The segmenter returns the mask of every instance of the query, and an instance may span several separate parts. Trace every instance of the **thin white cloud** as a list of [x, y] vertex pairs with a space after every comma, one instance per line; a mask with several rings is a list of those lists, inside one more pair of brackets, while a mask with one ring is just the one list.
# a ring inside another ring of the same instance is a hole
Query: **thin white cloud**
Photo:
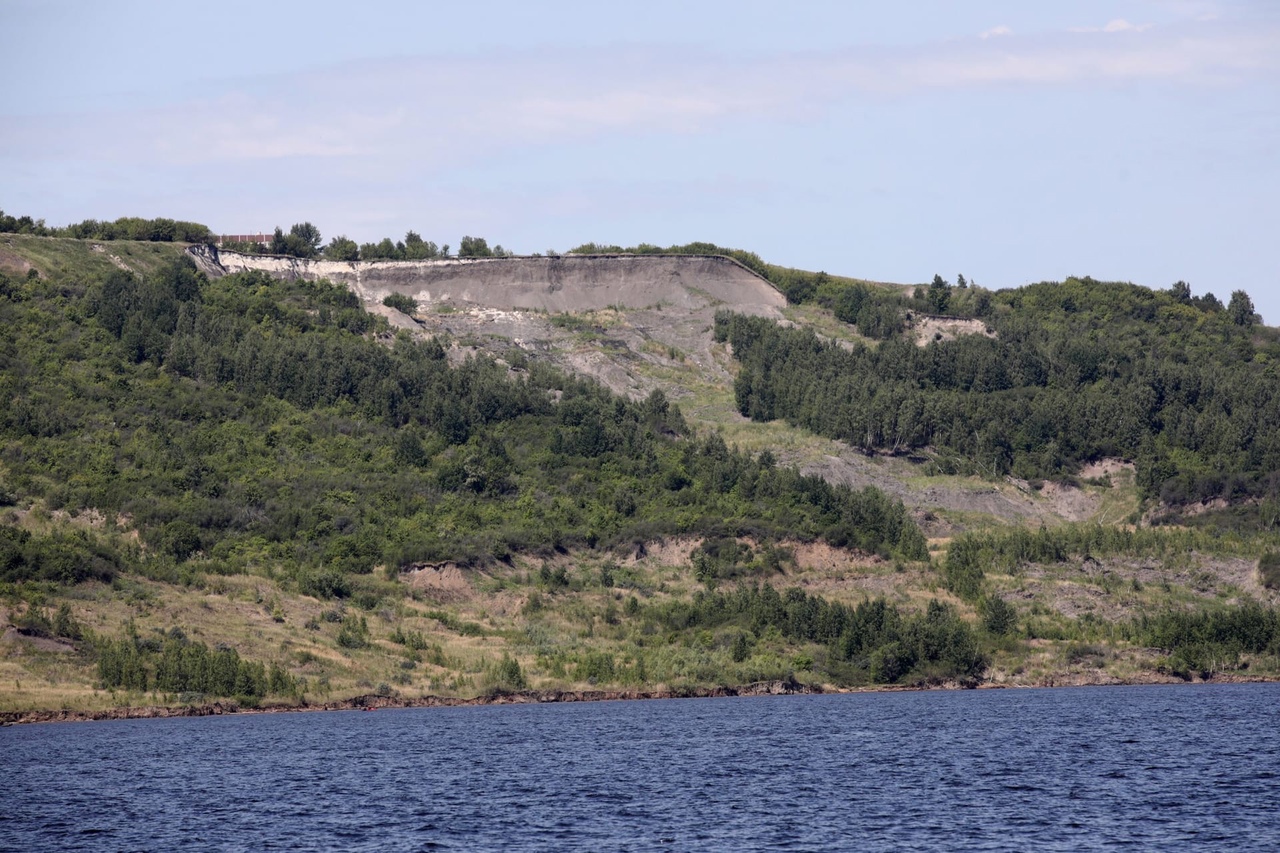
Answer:
[[1107, 33], [1126, 32], [1130, 31], [1137, 32], [1143, 32], [1151, 28], [1151, 24], [1147, 24], [1135, 25], [1123, 19], [1113, 19], [1102, 28], [1103, 32]]
[[986, 39], [997, 37], [1009, 36], [1013, 35], [1013, 31], [1008, 25], [1000, 25], [983, 32], [979, 34], [979, 38]]
[[1109, 34], [1127, 32], [1140, 33], [1152, 29], [1152, 25], [1148, 23], [1136, 25], [1124, 19], [1113, 19], [1101, 27], [1079, 27], [1071, 28], [1070, 32], [1083, 34], [1094, 33], [1105, 33]]
[[[321, 158], [379, 174], [426, 173], [522, 146], [559, 143], [617, 134], [696, 133], [741, 120], [793, 121], [818, 119], [835, 103], [863, 93], [901, 97], [920, 91], [1014, 85], [1088, 85], [1099, 82], [1172, 81], [1188, 84], [1208, 84], [1273, 77], [1280, 64], [1280, 31], [1208, 23], [1151, 29], [1117, 19], [1091, 32], [1017, 37], [1004, 25], [970, 39], [919, 46], [739, 58], [673, 49], [551, 50], [477, 57], [372, 61], [328, 70], [261, 80], [234, 93], [143, 112], [15, 119], [0, 122], [0, 157], [39, 161], [74, 159], [136, 163], [227, 164]], [[1141, 38], [1115, 38], [1116, 33], [1141, 33]]]

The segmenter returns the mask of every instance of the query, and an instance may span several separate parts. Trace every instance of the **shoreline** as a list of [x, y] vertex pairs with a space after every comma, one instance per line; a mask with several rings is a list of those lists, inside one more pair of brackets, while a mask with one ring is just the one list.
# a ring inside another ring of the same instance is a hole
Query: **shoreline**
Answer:
[[945, 691], [975, 689], [984, 690], [1055, 689], [1082, 687], [1278, 683], [1280, 677], [1243, 677], [1233, 674], [1221, 674], [1214, 678], [1186, 680], [1170, 676], [1128, 681], [1062, 681], [1044, 684], [1014, 684], [986, 682], [974, 684], [948, 683], [933, 685], [881, 685], [852, 688], [829, 688], [791, 680], [758, 682], [745, 685], [653, 690], [542, 690], [498, 691], [473, 697], [422, 696], [406, 697], [366, 694], [340, 700], [246, 707], [230, 700], [191, 705], [128, 706], [94, 711], [38, 710], [0, 712], [0, 726], [47, 723], [82, 723], [112, 720], [154, 719], [254, 714], [388, 710], [499, 705], [721, 698], [769, 696]]

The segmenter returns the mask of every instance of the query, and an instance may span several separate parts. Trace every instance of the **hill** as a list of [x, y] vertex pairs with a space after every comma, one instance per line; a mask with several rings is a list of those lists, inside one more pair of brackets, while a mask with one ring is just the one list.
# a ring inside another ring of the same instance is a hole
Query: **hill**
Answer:
[[[1152, 316], [1125, 316], [1123, 329], [1150, 329], [1147, 351], [1165, 336], [1159, 293], [1087, 282], [995, 293], [951, 290], [941, 313], [934, 288], [894, 289], [817, 274], [758, 272], [727, 258], [687, 253], [354, 263], [215, 254], [202, 247], [9, 235], [0, 239], [4, 395], [0, 572], [8, 627], [0, 661], [4, 710], [186, 704], [232, 695], [247, 703], [478, 694], [513, 689], [703, 690], [765, 681], [835, 688], [875, 684], [1025, 683], [1261, 676], [1276, 672], [1277, 615], [1258, 559], [1278, 546], [1267, 522], [1267, 448], [1245, 434], [1196, 462], [1162, 422], [1149, 425], [1155, 462], [1175, 465], [1164, 481], [1149, 478], [1146, 457], [1120, 444], [1028, 457], [1030, 468], [994, 467], [962, 446], [892, 435], [854, 442], [789, 408], [787, 390], [818, 411], [839, 412], [817, 378], [864, 373], [841, 357], [900, 358], [877, 371], [922, 386], [909, 372], [985, 345], [1006, 368], [1035, 359], [1006, 347], [1041, 336], [1052, 376], [1056, 316], [1081, 315], [1071, 335], [1131, 302], [1155, 304]], [[1170, 359], [1194, 357], [1228, 389], [1233, 364], [1266, 365], [1275, 331], [1175, 304], [1187, 330], [1185, 345], [1163, 341]], [[1242, 473], [1217, 514], [1194, 515], [1164, 484], [1225, 460]], [[1067, 412], [1103, 381], [1146, 375], [1102, 360], [1093, 378], [1052, 399]], [[1054, 385], [993, 388], [1014, 400]], [[1071, 296], [1075, 307], [1045, 309], [1043, 293]], [[1202, 357], [1213, 340], [1227, 341], [1228, 356]], [[762, 350], [742, 334], [782, 336]], [[761, 410], [756, 395], [769, 391], [776, 411]], [[1157, 516], [1195, 525], [1141, 525]]]

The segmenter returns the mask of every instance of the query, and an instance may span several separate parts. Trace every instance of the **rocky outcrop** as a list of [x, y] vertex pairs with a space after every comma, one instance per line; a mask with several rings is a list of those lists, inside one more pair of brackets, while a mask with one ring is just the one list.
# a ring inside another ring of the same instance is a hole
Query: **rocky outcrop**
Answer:
[[691, 310], [720, 305], [754, 313], [783, 308], [786, 299], [772, 285], [732, 259], [718, 256], [666, 255], [575, 255], [540, 257], [343, 262], [221, 252], [211, 246], [195, 245], [187, 251], [199, 268], [212, 277], [257, 269], [283, 279], [329, 280], [347, 285], [367, 303], [378, 304], [390, 293], [405, 294], [421, 304], [440, 304], [554, 312], [583, 312], [615, 307], [639, 309], [660, 306]]

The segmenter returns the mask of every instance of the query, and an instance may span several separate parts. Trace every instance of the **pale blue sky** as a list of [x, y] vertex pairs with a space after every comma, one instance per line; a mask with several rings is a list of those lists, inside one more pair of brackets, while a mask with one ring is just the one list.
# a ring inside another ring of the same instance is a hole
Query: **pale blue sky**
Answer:
[[756, 251], [772, 262], [890, 281], [912, 282], [961, 273], [993, 289], [1084, 274], [1165, 288], [1178, 278], [1222, 298], [1243, 287], [1269, 323], [1280, 322], [1280, 7], [1268, 0], [1081, 0], [1077, 2], [684, 2], [258, 3], [220, 2], [183, 15], [171, 3], [0, 2], [0, 208], [57, 223], [132, 215], [195, 219], [223, 232], [267, 229], [304, 220], [362, 242], [414, 231], [454, 247], [468, 233], [526, 254], [591, 241], [626, 244], [710, 241]]

